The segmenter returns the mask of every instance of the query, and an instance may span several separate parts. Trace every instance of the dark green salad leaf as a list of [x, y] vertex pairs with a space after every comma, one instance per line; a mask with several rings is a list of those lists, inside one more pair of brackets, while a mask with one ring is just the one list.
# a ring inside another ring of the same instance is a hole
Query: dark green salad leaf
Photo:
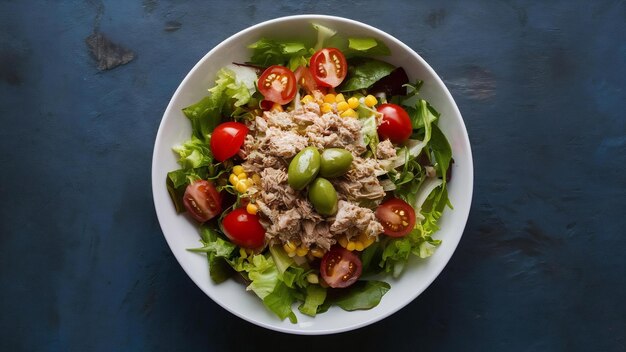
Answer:
[[359, 310], [372, 308], [378, 305], [383, 296], [388, 292], [391, 287], [388, 283], [381, 281], [368, 281], [360, 280], [347, 288], [341, 289], [336, 296], [331, 299], [332, 304], [336, 305], [347, 311]]
[[366, 89], [382, 78], [390, 74], [395, 68], [395, 66], [383, 61], [372, 59], [365, 60], [359, 59], [354, 63], [350, 63], [348, 67], [348, 73], [345, 81], [336, 89], [342, 92], [348, 92], [362, 89]]

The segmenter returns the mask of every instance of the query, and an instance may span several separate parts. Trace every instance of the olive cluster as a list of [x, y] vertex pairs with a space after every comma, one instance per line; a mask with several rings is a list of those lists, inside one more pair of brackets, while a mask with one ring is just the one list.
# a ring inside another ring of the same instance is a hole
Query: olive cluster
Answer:
[[337, 211], [337, 204], [338, 200], [337, 193], [332, 184], [327, 178], [339, 177], [346, 173], [350, 168], [353, 158], [352, 154], [344, 148], [332, 148], [326, 149], [320, 154], [317, 148], [310, 146], [300, 151], [291, 161], [288, 170], [288, 182], [291, 187], [296, 190], [302, 190], [308, 186], [308, 198], [318, 213], [322, 215], [334, 215]]

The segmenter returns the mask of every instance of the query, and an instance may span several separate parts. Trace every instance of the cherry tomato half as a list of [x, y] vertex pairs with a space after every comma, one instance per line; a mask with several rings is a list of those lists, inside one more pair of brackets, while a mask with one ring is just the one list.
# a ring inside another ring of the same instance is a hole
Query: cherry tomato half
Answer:
[[410, 137], [412, 130], [412, 124], [408, 114], [401, 106], [394, 104], [383, 104], [378, 106], [377, 111], [383, 115], [381, 124], [378, 127], [378, 134], [381, 139], [389, 139], [392, 143], [397, 144], [404, 142]]
[[314, 79], [319, 85], [327, 87], [337, 87], [343, 81], [347, 74], [347, 62], [342, 52], [335, 48], [325, 48], [318, 51], [311, 57], [310, 64], [310, 69]]
[[282, 66], [275, 65], [267, 68], [261, 75], [258, 80], [257, 84], [259, 91], [265, 98], [267, 100], [283, 105], [288, 103], [294, 99], [297, 91], [297, 85], [296, 78], [293, 72], [287, 68]]
[[362, 263], [358, 256], [344, 248], [339, 246], [335, 246], [323, 256], [320, 265], [320, 274], [324, 281], [332, 288], [343, 288], [352, 285], [361, 276], [362, 270]]
[[405, 236], [412, 231], [415, 225], [416, 218], [414, 209], [407, 203], [400, 199], [392, 198], [379, 205], [375, 212], [377, 218], [383, 226], [385, 234], [392, 237], [401, 237]]
[[246, 136], [248, 132], [248, 128], [244, 124], [235, 122], [225, 122], [216, 127], [211, 136], [210, 147], [215, 159], [221, 162], [237, 154], [244, 142]]
[[200, 222], [205, 222], [221, 213], [221, 196], [214, 186], [210, 181], [203, 180], [199, 180], [187, 186], [183, 198], [183, 204], [191, 216], [196, 220]]
[[311, 93], [319, 88], [309, 69], [304, 66], [299, 66], [294, 73], [296, 78], [297, 84], [305, 90], [307, 94], [311, 94]]
[[253, 249], [261, 247], [264, 243], [265, 237], [265, 230], [261, 224], [257, 215], [250, 214], [243, 208], [239, 208], [234, 210], [225, 216], [222, 222], [222, 227], [225, 234], [232, 242], [241, 247]]

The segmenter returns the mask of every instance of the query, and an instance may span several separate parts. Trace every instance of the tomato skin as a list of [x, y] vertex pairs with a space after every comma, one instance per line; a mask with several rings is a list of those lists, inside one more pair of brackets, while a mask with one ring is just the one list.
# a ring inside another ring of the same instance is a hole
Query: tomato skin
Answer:
[[[375, 212], [377, 218], [383, 226], [385, 234], [391, 237], [403, 237], [412, 231], [415, 226], [416, 219], [415, 212], [412, 206], [400, 199], [396, 198], [392, 198], [379, 205]], [[408, 225], [404, 225], [405, 222]]]
[[221, 162], [237, 154], [244, 142], [246, 136], [248, 132], [248, 128], [244, 124], [235, 122], [225, 122], [216, 127], [211, 136], [210, 147], [211, 145], [211, 151], [216, 160]]
[[263, 95], [265, 99], [282, 105], [289, 103], [293, 100], [297, 92], [297, 83], [296, 78], [293, 72], [284, 66], [275, 65], [267, 68], [261, 75], [258, 80], [257, 84], [259, 92]]
[[319, 89], [318, 85], [313, 76], [311, 72], [306, 66], [301, 66], [296, 69], [295, 74], [297, 84], [303, 88], [309, 95], [314, 91]]
[[221, 213], [221, 195], [210, 181], [203, 180], [199, 180], [187, 186], [183, 198], [183, 203], [189, 214], [196, 220], [200, 222], [205, 222], [213, 218]]
[[402, 143], [408, 139], [412, 132], [412, 124], [408, 114], [401, 106], [394, 104], [388, 103], [386, 104], [382, 104], [377, 107], [377, 111], [383, 115], [382, 121], [378, 128], [378, 134], [380, 139], [389, 139], [392, 143], [397, 144]]
[[245, 248], [255, 249], [263, 246], [265, 239], [265, 230], [261, 224], [257, 215], [250, 214], [243, 208], [238, 208], [226, 215], [222, 221], [222, 228], [225, 234], [230, 240], [230, 241], [239, 246]]
[[347, 75], [347, 62], [345, 57], [339, 49], [333, 48], [325, 48], [316, 52], [310, 59], [310, 70], [314, 78], [318, 85], [326, 87], [336, 87], [340, 85]]
[[320, 266], [320, 274], [323, 280], [332, 288], [343, 288], [351, 285], [358, 280], [362, 273], [362, 263], [358, 256], [352, 252], [340, 246], [334, 246], [330, 251], [326, 252], [321, 261]]

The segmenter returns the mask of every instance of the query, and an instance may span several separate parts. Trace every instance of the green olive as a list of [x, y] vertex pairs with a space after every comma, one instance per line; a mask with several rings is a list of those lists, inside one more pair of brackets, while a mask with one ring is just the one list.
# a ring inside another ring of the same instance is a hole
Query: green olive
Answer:
[[337, 194], [332, 184], [327, 180], [323, 178], [318, 178], [314, 180], [309, 188], [308, 197], [317, 212], [322, 215], [332, 215], [336, 213], [338, 209], [337, 202], [338, 204], [338, 199]]
[[307, 147], [300, 151], [291, 161], [288, 170], [288, 182], [291, 187], [296, 190], [303, 190], [317, 175], [320, 168], [320, 155], [318, 151], [315, 147]]
[[321, 155], [320, 176], [329, 178], [336, 177], [340, 176], [346, 173], [350, 168], [353, 158], [352, 154], [345, 149], [341, 148], [330, 148], [323, 151]]

